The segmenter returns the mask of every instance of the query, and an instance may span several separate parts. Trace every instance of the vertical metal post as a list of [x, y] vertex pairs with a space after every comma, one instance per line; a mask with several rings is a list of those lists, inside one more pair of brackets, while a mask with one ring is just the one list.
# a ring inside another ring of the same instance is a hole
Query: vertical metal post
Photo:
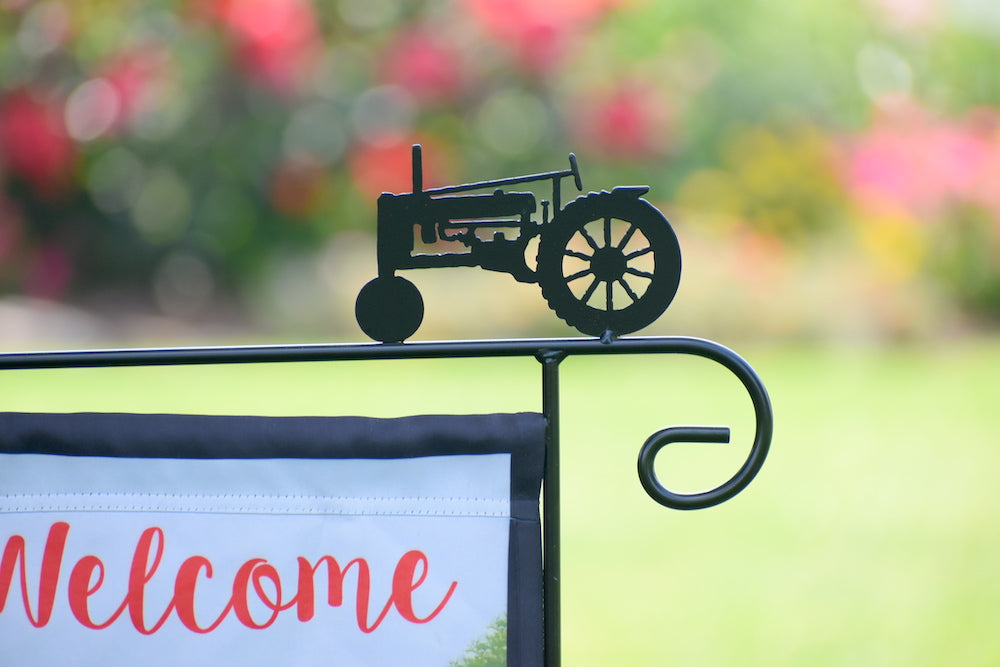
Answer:
[[412, 191], [414, 194], [422, 192], [423, 188], [422, 152], [422, 147], [418, 144], [412, 146], [411, 160], [412, 180]]
[[543, 597], [545, 666], [558, 667], [561, 663], [560, 543], [559, 426], [559, 364], [566, 355], [563, 351], [540, 351], [537, 357], [542, 364], [543, 376], [542, 389], [543, 393], [542, 410], [546, 420], [546, 451], [543, 488]]

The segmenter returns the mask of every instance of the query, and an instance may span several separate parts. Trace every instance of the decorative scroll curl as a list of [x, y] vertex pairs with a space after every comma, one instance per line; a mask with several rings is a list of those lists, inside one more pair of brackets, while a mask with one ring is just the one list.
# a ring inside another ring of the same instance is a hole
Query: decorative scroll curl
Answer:
[[688, 494], [674, 492], [664, 486], [657, 476], [654, 467], [656, 455], [667, 445], [678, 442], [695, 443], [730, 443], [730, 431], [729, 427], [705, 426], [678, 426], [662, 429], [648, 438], [640, 450], [637, 465], [639, 479], [647, 494], [657, 502], [669, 508], [681, 510], [703, 509], [723, 503], [738, 494], [752, 481], [763, 465], [769, 449], [773, 430], [773, 414], [766, 391], [758, 375], [743, 359], [728, 349], [709, 341], [701, 341], [702, 345], [698, 350], [686, 350], [685, 353], [709, 358], [721, 364], [735, 374], [743, 383], [753, 402], [756, 421], [756, 433], [749, 455], [739, 470], [723, 484], [703, 492]]

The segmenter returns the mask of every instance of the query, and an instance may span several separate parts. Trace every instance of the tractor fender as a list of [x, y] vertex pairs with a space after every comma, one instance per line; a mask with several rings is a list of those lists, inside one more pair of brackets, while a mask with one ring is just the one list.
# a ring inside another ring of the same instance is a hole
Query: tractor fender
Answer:
[[638, 198], [649, 192], [650, 188], [649, 186], [618, 186], [613, 189], [611, 193], [613, 195], [628, 196]]

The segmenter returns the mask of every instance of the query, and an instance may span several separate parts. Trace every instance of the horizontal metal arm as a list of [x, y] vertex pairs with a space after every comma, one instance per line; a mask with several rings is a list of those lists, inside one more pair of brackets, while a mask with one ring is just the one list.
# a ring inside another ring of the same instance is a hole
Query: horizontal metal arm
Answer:
[[[690, 337], [625, 337], [606, 344], [590, 338], [420, 342], [393, 344], [327, 344], [157, 348], [10, 353], [0, 354], [0, 370], [26, 369], [260, 363], [363, 360], [468, 358], [479, 357], [533, 357], [541, 359], [554, 354], [562, 357], [625, 354], [683, 354], [706, 358], [725, 366], [742, 382], [752, 401], [756, 418], [756, 431], [751, 451], [743, 467], [726, 483], [695, 498], [664, 492], [651, 469], [652, 459], [662, 446], [673, 441], [718, 441], [718, 433], [709, 438], [698, 438], [697, 433], [672, 431], [656, 433], [646, 444], [640, 466], [640, 477], [652, 497], [662, 504], [679, 509], [701, 508], [717, 504], [735, 495], [750, 483], [762, 466], [770, 445], [773, 429], [772, 407], [764, 385], [752, 367], [735, 352], [713, 341]], [[648, 469], [643, 478], [643, 459]]]
[[551, 172], [520, 176], [466, 184], [427, 189], [424, 189], [422, 192], [430, 195], [455, 193], [521, 183], [539, 181], [554, 178], [560, 178], [574, 174], [571, 170], [564, 170]]
[[574, 176], [574, 182], [578, 190], [582, 190], [582, 182], [575, 154], [570, 153], [569, 158], [571, 167], [567, 170], [561, 170], [479, 182], [421, 190], [414, 186], [414, 192], [421, 191], [428, 194], [445, 194], [469, 191], [507, 185], [551, 179], [555, 180], [570, 176]]
[[144, 348], [103, 349], [12, 352], [0, 354], [0, 370], [127, 366], [183, 365], [365, 360], [370, 359], [426, 359], [488, 357], [535, 357], [553, 351], [582, 356], [656, 353], [693, 355], [710, 359], [728, 366], [745, 366], [749, 374], [754, 372], [735, 352], [716, 342], [701, 338], [678, 336], [657, 337], [621, 337], [608, 344], [594, 338], [563, 338], [409, 342], [401, 343], [334, 343]]

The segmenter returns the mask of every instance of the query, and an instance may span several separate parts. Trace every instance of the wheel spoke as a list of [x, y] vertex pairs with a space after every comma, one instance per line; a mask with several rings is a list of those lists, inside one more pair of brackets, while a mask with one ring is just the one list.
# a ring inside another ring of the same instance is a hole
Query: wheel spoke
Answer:
[[590, 274], [594, 273], [591, 268], [588, 268], [583, 270], [566, 277], [565, 280], [568, 283]]
[[572, 257], [586, 261], [591, 261], [594, 256], [567, 249], [564, 254], [566, 256]]
[[613, 311], [613, 283], [610, 281], [606, 281], [606, 311]]
[[604, 234], [604, 247], [610, 247], [612, 243], [611, 237], [612, 233], [611, 217], [605, 217], [603, 226]]
[[653, 251], [652, 245], [647, 247], [640, 249], [626, 255], [626, 259], [627, 261], [632, 259], [649, 253]]
[[626, 232], [621, 240], [616, 247], [621, 251], [627, 245], [638, 228], [633, 224], [630, 223], [629, 228]]
[[628, 283], [623, 279], [619, 279], [618, 282], [624, 289], [633, 302], [637, 302], [639, 299], [638, 295], [633, 291]]
[[589, 300], [593, 294], [600, 282], [596, 277], [591, 284], [584, 293], [580, 299], [581, 303], [586, 304]]
[[582, 234], [587, 243], [596, 251], [601, 249], [601, 246], [597, 242], [590, 234], [585, 227], [581, 227], [578, 233]]
[[654, 273], [639, 270], [631, 267], [627, 267], [625, 272], [629, 274], [651, 279], [654, 277]]

